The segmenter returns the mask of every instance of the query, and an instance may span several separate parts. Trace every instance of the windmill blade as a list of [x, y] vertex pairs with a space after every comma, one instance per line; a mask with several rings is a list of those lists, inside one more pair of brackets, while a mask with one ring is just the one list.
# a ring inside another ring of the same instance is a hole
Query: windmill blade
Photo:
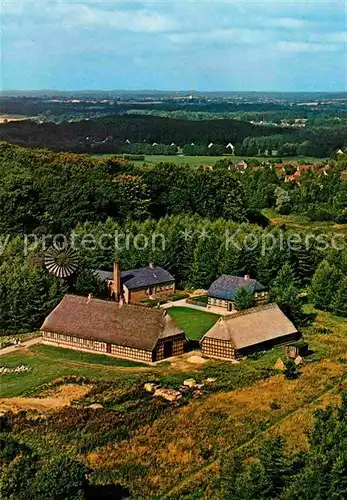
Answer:
[[44, 260], [45, 266], [50, 274], [52, 274], [60, 278], [66, 278], [74, 274], [78, 267], [78, 262], [79, 260], [77, 252], [71, 248], [63, 249], [59, 249], [52, 247], [46, 252]]

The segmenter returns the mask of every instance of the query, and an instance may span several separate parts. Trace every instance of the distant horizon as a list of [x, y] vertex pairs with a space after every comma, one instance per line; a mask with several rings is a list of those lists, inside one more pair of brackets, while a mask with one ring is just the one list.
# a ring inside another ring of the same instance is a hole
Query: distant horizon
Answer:
[[335, 90], [323, 90], [325, 89], [317, 90], [227, 90], [185, 89], [176, 88], [178, 89], [150, 88], [112, 88], [108, 89], [102, 88], [88, 88], [73, 89], [51, 88], [35, 88], [31, 89], [15, 88], [0, 89], [0, 94], [13, 92], [20, 93], [48, 92], [71, 93], [103, 92], [106, 93], [116, 92], [147, 93], [170, 93], [191, 94], [195, 93], [200, 94], [205, 94], [218, 93], [225, 94], [229, 93], [242, 94], [292, 94], [338, 94], [345, 93], [347, 96], [347, 89]]

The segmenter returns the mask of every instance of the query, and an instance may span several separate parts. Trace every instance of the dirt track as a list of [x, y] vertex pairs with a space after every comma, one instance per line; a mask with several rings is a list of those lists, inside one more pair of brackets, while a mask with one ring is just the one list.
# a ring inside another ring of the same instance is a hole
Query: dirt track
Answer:
[[80, 398], [86, 394], [90, 390], [90, 386], [81, 386], [73, 384], [61, 385], [53, 394], [51, 394], [46, 397], [38, 397], [34, 398], [24, 397], [4, 398], [0, 399], [0, 412], [10, 411], [17, 412], [24, 410], [36, 410], [42, 412], [48, 412], [65, 406], [69, 406], [72, 401]]

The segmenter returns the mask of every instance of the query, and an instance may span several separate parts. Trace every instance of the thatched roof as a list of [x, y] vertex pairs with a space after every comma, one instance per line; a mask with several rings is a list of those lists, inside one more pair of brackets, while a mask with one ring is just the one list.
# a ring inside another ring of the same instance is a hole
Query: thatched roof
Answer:
[[268, 304], [263, 306], [252, 308], [222, 317], [215, 324], [205, 335], [201, 342], [206, 338], [217, 339], [231, 342], [235, 349], [240, 349], [294, 334], [299, 333], [294, 325], [284, 314], [276, 304]]
[[246, 288], [249, 292], [253, 293], [266, 290], [266, 289], [261, 283], [254, 279], [241, 277], [237, 276], [227, 275], [222, 275], [217, 279], [213, 282], [208, 290], [208, 296], [219, 299], [229, 300], [233, 300], [237, 291], [241, 288]]
[[125, 305], [120, 308], [117, 302], [92, 299], [88, 303], [86, 297], [70, 295], [65, 295], [61, 302], [47, 317], [42, 325], [41, 330], [55, 333], [59, 333], [87, 339], [112, 343], [123, 346], [152, 351], [158, 340], [184, 333], [164, 309], [154, 309], [131, 305]]

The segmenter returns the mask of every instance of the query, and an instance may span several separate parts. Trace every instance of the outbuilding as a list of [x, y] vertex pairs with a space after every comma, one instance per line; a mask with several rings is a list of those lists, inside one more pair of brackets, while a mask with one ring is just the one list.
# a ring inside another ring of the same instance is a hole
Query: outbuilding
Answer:
[[267, 303], [268, 299], [268, 293], [267, 288], [255, 279], [254, 280], [247, 274], [243, 276], [223, 275], [216, 279], [211, 285], [208, 290], [208, 305], [225, 308], [229, 311], [235, 310], [234, 301], [235, 296], [240, 289], [244, 288], [253, 295], [256, 305]]
[[290, 321], [276, 304], [267, 304], [265, 305], [248, 309], [232, 314], [221, 317], [209, 331], [204, 336], [200, 342], [202, 353], [207, 356], [218, 357], [228, 359], [238, 359], [254, 352], [264, 350], [280, 344], [286, 344], [299, 340], [301, 336], [294, 324]]

